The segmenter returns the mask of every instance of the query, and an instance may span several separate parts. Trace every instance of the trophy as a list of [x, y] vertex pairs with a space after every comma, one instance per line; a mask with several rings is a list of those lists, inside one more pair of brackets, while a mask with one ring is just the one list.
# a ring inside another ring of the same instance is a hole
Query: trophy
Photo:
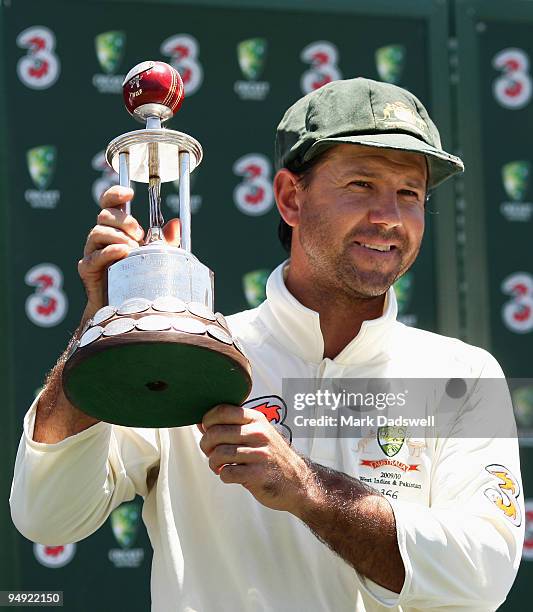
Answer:
[[[251, 389], [250, 365], [237, 340], [232, 337], [224, 316], [213, 312], [213, 273], [191, 253], [190, 173], [201, 163], [202, 149], [198, 141], [186, 134], [163, 128], [161, 124], [174, 115], [184, 100], [184, 87], [179, 73], [167, 63], [148, 60], [137, 65], [128, 73], [123, 84], [124, 103], [129, 113], [145, 124], [145, 128], [119, 135], [106, 148], [106, 161], [118, 172], [120, 184], [130, 187], [130, 180], [148, 184], [149, 226], [144, 243], [108, 268], [108, 305], [103, 307], [86, 323], [79, 339], [71, 346], [63, 373], [63, 389], [69, 401], [86, 414], [110, 423], [138, 427], [174, 427], [199, 423], [208, 410], [220, 403], [241, 405]], [[169, 244], [164, 240], [160, 190], [161, 183], [178, 180], [181, 239], [180, 248]]]

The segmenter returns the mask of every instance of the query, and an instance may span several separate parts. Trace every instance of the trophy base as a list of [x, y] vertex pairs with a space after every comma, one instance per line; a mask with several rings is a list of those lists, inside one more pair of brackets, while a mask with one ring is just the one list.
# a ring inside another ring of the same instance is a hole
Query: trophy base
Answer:
[[63, 371], [63, 387], [66, 397], [76, 408], [97, 419], [118, 425], [157, 428], [177, 427], [200, 423], [205, 413], [218, 404], [241, 405], [251, 390], [251, 368], [236, 339], [231, 336], [224, 317], [219, 313], [214, 314], [201, 303], [185, 303], [176, 298], [168, 297], [150, 302], [144, 299], [129, 299], [120, 308], [105, 306], [87, 323], [79, 341], [73, 345]]
[[[100, 420], [124, 426], [157, 428], [177, 427], [200, 423], [205, 413], [217, 404], [224, 403], [239, 405], [245, 400], [250, 388], [250, 378], [245, 368], [229, 355], [207, 346], [200, 345], [197, 338], [193, 339], [183, 335], [174, 342], [162, 342], [161, 332], [154, 332], [149, 335], [145, 332], [141, 341], [132, 338], [126, 342], [113, 338], [105, 339], [100, 346], [88, 347], [86, 351], [70, 361], [64, 372], [64, 391], [70, 402], [87, 414]], [[206, 344], [217, 344], [216, 340], [205, 338]]]

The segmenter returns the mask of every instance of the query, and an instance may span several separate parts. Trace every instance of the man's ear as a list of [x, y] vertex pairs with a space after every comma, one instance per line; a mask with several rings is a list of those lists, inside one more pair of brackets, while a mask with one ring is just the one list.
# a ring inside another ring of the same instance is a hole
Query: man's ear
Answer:
[[283, 219], [289, 226], [294, 227], [298, 225], [300, 213], [300, 203], [297, 194], [299, 189], [298, 185], [299, 181], [299, 177], [287, 169], [282, 167], [276, 174], [273, 181], [273, 185], [276, 202], [280, 214]]

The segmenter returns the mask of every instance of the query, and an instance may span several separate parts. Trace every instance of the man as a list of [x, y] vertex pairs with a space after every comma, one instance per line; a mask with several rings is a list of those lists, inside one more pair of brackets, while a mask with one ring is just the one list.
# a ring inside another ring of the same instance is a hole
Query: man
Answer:
[[[98, 529], [117, 505], [139, 493], [144, 497], [143, 515], [154, 550], [152, 581], [153, 611], [271, 611], [493, 610], [503, 602], [517, 572], [524, 531], [518, 453], [508, 395], [499, 408], [504, 416], [499, 438], [470, 438], [489, 401], [480, 384], [474, 384], [471, 403], [457, 418], [454, 438], [427, 437], [409, 444], [399, 435], [391, 452], [375, 432], [358, 444], [348, 437], [324, 437], [318, 428], [290, 445], [253, 405], [213, 407], [198, 427], [146, 430], [112, 426], [85, 416], [68, 404], [60, 387], [61, 359], [40, 398], [27, 414], [15, 469], [11, 501], [13, 520], [21, 532], [33, 541], [63, 543], [78, 541]], [[252, 364], [253, 387], [250, 399], [282, 395], [282, 378], [310, 379], [404, 377], [465, 379], [500, 378], [504, 375], [492, 355], [457, 340], [406, 327], [396, 321], [397, 306], [391, 284], [415, 262], [423, 236], [426, 193], [463, 168], [459, 159], [442, 151], [438, 133], [419, 100], [401, 88], [364, 79], [333, 82], [299, 100], [286, 113], [277, 130], [275, 195], [282, 221], [280, 235], [290, 250], [290, 259], [275, 270], [267, 283], [267, 300], [258, 308], [228, 317], [232, 333], [239, 338]], [[136, 221], [117, 208], [132, 197], [132, 191], [114, 187], [104, 195], [97, 226], [90, 232], [79, 269], [89, 297], [84, 320], [105, 304], [105, 268], [138, 244], [144, 234]], [[167, 240], [178, 241], [178, 225], [172, 221], [166, 228]], [[390, 484], [378, 489], [366, 484], [382, 480]]]

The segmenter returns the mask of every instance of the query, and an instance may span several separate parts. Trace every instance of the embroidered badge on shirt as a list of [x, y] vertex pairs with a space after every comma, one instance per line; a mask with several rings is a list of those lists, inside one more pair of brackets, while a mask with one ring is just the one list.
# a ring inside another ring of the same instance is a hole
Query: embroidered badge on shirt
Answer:
[[389, 457], [393, 457], [401, 450], [406, 438], [406, 429], [402, 427], [387, 426], [378, 428], [377, 437], [378, 443], [384, 454]]

